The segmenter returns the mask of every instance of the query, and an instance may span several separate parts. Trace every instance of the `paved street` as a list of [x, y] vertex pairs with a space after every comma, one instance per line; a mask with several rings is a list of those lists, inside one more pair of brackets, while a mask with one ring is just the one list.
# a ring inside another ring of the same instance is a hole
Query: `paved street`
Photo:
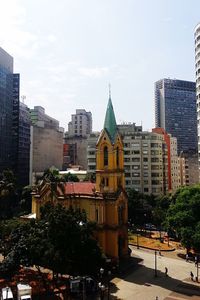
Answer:
[[[193, 262], [186, 262], [183, 260], [169, 257], [165, 254], [161, 256], [157, 255], [157, 261], [158, 277], [154, 277], [155, 267], [155, 258], [154, 251], [148, 251], [132, 247], [132, 254], [136, 261], [138, 258], [139, 264], [136, 263], [133, 267], [133, 271], [123, 278], [113, 278], [112, 296], [111, 299], [120, 299], [127, 300], [131, 299], [138, 300], [155, 300], [157, 295], [157, 300], [195, 300], [200, 299], [200, 284], [191, 281], [190, 276], [190, 271], [192, 271], [195, 277], [197, 270]], [[169, 276], [165, 277], [165, 267], [167, 267]]]

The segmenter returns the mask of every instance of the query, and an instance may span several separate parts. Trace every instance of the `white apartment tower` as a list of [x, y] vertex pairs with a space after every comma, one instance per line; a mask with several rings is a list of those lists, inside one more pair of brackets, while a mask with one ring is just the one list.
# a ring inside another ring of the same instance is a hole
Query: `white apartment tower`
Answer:
[[194, 32], [195, 42], [195, 61], [196, 79], [196, 94], [197, 120], [197, 125], [198, 143], [198, 152], [199, 168], [200, 170], [200, 22], [195, 28], [195, 34]]
[[71, 119], [71, 120], [68, 124], [68, 135], [71, 136], [76, 136], [85, 137], [89, 135], [92, 131], [92, 113], [90, 112], [85, 111], [85, 109], [76, 109], [76, 114], [72, 114]]

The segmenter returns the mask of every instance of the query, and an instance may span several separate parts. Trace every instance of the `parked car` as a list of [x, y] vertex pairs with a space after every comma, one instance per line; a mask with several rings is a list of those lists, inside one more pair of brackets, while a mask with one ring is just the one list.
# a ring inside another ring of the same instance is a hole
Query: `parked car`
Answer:
[[4, 287], [6, 288], [2, 288], [1, 293], [1, 300], [7, 300], [5, 299], [10, 300], [14, 300], [12, 291], [10, 287]]
[[145, 226], [145, 229], [150, 230], [157, 230], [156, 226], [150, 223], [146, 224], [145, 224], [144, 228]]

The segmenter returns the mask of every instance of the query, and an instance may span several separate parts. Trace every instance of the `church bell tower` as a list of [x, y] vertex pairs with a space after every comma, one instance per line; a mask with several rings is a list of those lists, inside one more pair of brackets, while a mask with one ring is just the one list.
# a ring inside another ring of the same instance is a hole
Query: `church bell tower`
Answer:
[[124, 180], [123, 157], [123, 145], [122, 140], [118, 132], [117, 127], [115, 116], [111, 99], [110, 92], [109, 94], [109, 99], [103, 128], [96, 146], [96, 190], [100, 192], [111, 192], [109, 193], [117, 192], [119, 188], [124, 188]]

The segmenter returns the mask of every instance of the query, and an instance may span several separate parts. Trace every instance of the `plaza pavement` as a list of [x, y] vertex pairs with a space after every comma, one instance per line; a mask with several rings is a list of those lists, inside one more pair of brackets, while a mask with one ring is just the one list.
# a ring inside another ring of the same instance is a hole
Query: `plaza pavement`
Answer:
[[[154, 251], [140, 249], [136, 249], [136, 247], [131, 247], [132, 251], [133, 262], [131, 265], [131, 269], [127, 275], [117, 277], [112, 280], [111, 294], [110, 299], [135, 300], [200, 300], [200, 283], [192, 282], [190, 278], [190, 272], [191, 270], [196, 277], [197, 269], [193, 262], [187, 262], [181, 259], [177, 259], [175, 255], [165, 253], [161, 256], [157, 255], [157, 271], [158, 277], [155, 277], [155, 256]], [[165, 267], [168, 267], [168, 277], [165, 276]], [[200, 275], [200, 268], [199, 273]]]

